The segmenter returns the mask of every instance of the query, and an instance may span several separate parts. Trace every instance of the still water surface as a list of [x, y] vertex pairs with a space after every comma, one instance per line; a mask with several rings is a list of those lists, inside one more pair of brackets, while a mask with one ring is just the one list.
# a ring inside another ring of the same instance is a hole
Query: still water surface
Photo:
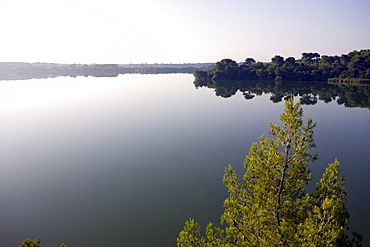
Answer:
[[[205, 88], [195, 89], [192, 75], [178, 74], [161, 75], [123, 75], [113, 78], [95, 78], [89, 77], [41, 79], [0, 82], [0, 166], [0, 241], [3, 246], [18, 246], [25, 237], [34, 238], [41, 237], [43, 246], [57, 246], [64, 241], [68, 247], [91, 246], [126, 246], [130, 247], [175, 246], [178, 234], [189, 217], [195, 218], [203, 227], [209, 221], [217, 223], [222, 212], [222, 204], [227, 194], [221, 181], [224, 167], [231, 163], [241, 176], [244, 170], [242, 164], [252, 142], [257, 141], [260, 135], [267, 133], [269, 121], [278, 122], [279, 113], [285, 108], [283, 103], [272, 103], [266, 94], [246, 101], [240, 93], [230, 98], [216, 97], [213, 91]], [[365, 235], [365, 246], [369, 246], [370, 224], [370, 181], [370, 133], [369, 129], [370, 113], [369, 109], [349, 108], [332, 103], [321, 103], [303, 107], [306, 115], [309, 113], [318, 125], [315, 132], [319, 160], [310, 166], [316, 182], [328, 163], [337, 158], [342, 162], [341, 171], [347, 178], [346, 186], [349, 200], [347, 204], [351, 213], [353, 225]]]

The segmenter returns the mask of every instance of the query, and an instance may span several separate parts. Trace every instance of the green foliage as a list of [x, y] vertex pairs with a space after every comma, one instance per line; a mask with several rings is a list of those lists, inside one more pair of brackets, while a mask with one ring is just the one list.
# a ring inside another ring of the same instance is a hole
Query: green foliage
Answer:
[[[370, 79], [370, 50], [363, 50], [359, 51], [353, 51], [348, 54], [344, 54], [340, 57], [334, 56], [321, 55], [315, 52], [303, 53], [300, 60], [290, 57], [284, 60], [283, 56], [276, 55], [272, 58], [270, 63], [265, 63], [257, 62], [252, 58], [247, 58], [240, 66], [234, 61], [230, 59], [224, 59], [216, 63], [215, 67], [206, 71], [207, 77], [214, 80], [269, 80], [314, 81], [326, 81], [330, 78], [345, 78]], [[202, 74], [203, 79], [205, 74]]]
[[[39, 238], [35, 239], [37, 240], [28, 239], [30, 238], [25, 238], [19, 247], [40, 247], [41, 239]], [[63, 243], [59, 246], [62, 247], [68, 247]]]
[[305, 186], [312, 178], [311, 174], [308, 169], [309, 162], [317, 159], [316, 153], [311, 153], [310, 149], [315, 147], [313, 136], [313, 129], [315, 125], [309, 115], [303, 123], [303, 112], [299, 102], [294, 105], [293, 96], [286, 101], [285, 110], [280, 116], [283, 126], [270, 123], [269, 137], [261, 136], [260, 141], [252, 144], [244, 163], [246, 171], [240, 182], [235, 171], [231, 165], [225, 168], [223, 182], [227, 188], [229, 195], [224, 202], [225, 211], [221, 216], [221, 223], [226, 227], [222, 228], [215, 227], [210, 222], [206, 228], [205, 236], [201, 235], [200, 226], [192, 219], [186, 222], [183, 230], [177, 239], [177, 245], [182, 247], [189, 246], [361, 246], [361, 235], [355, 233], [351, 240], [344, 231], [348, 229], [349, 219], [349, 214], [345, 206], [346, 196], [346, 191], [344, 187], [344, 178], [339, 176], [338, 168], [340, 163], [336, 160], [328, 166], [320, 181], [316, 186], [316, 193], [308, 194], [305, 190]]
[[234, 61], [230, 59], [224, 59], [219, 62], [216, 63], [216, 67], [214, 68], [213, 69], [214, 73], [212, 77], [213, 80], [234, 80], [238, 78], [239, 69], [238, 64]]
[[40, 247], [40, 244], [41, 240], [42, 239], [38, 238], [35, 240], [30, 239], [26, 238], [24, 240], [19, 247]]

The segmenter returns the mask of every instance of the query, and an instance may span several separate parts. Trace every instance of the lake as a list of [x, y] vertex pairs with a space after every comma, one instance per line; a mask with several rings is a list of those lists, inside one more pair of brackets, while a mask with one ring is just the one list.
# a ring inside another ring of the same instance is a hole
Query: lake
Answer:
[[[229, 98], [218, 97], [213, 90], [203, 87], [196, 88], [193, 83], [193, 76], [189, 74], [167, 74], [151, 75], [125, 74], [114, 78], [100, 77], [65, 77], [12, 81], [0, 81], [0, 134], [1, 138], [0, 209], [0, 241], [2, 246], [18, 246], [25, 237], [34, 239], [41, 236], [43, 246], [57, 246], [64, 241], [68, 247], [91, 246], [126, 246], [131, 247], [176, 246], [176, 239], [186, 220], [192, 217], [204, 227], [210, 221], [218, 223], [227, 191], [221, 181], [224, 167], [231, 163], [241, 177], [244, 171], [243, 162], [252, 142], [256, 142], [261, 134], [267, 134], [270, 120], [279, 124], [279, 115], [284, 109], [284, 102], [272, 103], [270, 94], [263, 94], [247, 101], [240, 92]], [[309, 166], [315, 178], [312, 183], [318, 181], [327, 164], [337, 158], [341, 163], [341, 174], [345, 175], [348, 194], [347, 206], [350, 210], [353, 228], [364, 234], [364, 246], [370, 246], [370, 151], [370, 110], [365, 108], [348, 108], [333, 101], [329, 103], [318, 101], [316, 105], [303, 105], [304, 112], [316, 121], [315, 138], [320, 159]]]

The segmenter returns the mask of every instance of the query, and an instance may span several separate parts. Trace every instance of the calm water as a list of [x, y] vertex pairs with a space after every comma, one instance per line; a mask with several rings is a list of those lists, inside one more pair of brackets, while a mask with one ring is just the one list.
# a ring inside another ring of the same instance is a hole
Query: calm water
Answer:
[[[213, 91], [205, 88], [195, 89], [192, 75], [123, 75], [113, 78], [101, 78], [83, 77], [0, 82], [0, 151], [0, 241], [3, 246], [18, 246], [25, 237], [33, 238], [41, 237], [43, 246], [57, 246], [64, 241], [68, 247], [95, 246], [126, 246], [130, 247], [175, 246], [178, 234], [189, 217], [195, 218], [203, 227], [209, 221], [218, 222], [226, 192], [221, 181], [224, 167], [231, 163], [241, 176], [244, 170], [242, 164], [252, 142], [257, 141], [260, 135], [267, 133], [269, 121], [277, 123], [279, 114], [285, 108], [283, 103], [272, 103], [267, 94], [248, 101], [239, 93], [228, 99], [215, 96]], [[353, 225], [365, 235], [365, 246], [369, 246], [370, 226], [370, 152], [369, 109], [349, 108], [332, 103], [320, 103], [302, 108], [318, 123], [315, 134], [319, 160], [310, 166], [317, 182], [327, 163], [337, 158], [342, 162], [341, 171], [347, 178], [348, 201], [347, 205], [351, 213]]]

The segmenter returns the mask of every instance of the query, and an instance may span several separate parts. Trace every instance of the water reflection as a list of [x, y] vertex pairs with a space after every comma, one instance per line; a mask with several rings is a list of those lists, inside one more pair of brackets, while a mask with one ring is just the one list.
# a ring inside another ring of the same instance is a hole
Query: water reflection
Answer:
[[298, 96], [304, 105], [314, 105], [320, 100], [326, 103], [333, 101], [336, 101], [339, 105], [343, 105], [346, 107], [357, 107], [370, 109], [370, 85], [362, 85], [332, 84], [325, 82], [302, 82], [298, 81], [290, 82], [260, 81], [210, 81], [212, 80], [205, 81], [195, 80], [194, 84], [197, 89], [201, 87], [206, 87], [214, 90], [216, 95], [222, 97], [227, 98], [233, 96], [239, 91], [241, 91], [245, 99], [248, 100], [252, 99], [256, 96], [260, 96], [263, 94], [271, 94], [270, 99], [273, 103], [281, 102], [282, 100], [290, 95]]
[[[299, 91], [286, 84], [276, 85], [270, 82], [270, 89], [264, 89], [258, 81], [243, 86], [224, 83], [230, 98], [215, 97], [209, 89], [194, 90], [192, 74], [152, 75], [126, 75], [110, 78], [82, 77], [73, 78], [65, 77], [42, 80], [0, 82], [1, 163], [0, 184], [0, 235], [2, 246], [18, 246], [25, 237], [42, 237], [42, 246], [59, 246], [63, 241], [69, 246], [151, 246], [175, 246], [177, 237], [187, 219], [192, 216], [203, 226], [210, 221], [218, 223], [227, 191], [222, 183], [223, 169], [231, 163], [240, 175], [244, 172], [243, 162], [252, 142], [257, 141], [260, 135], [267, 132], [269, 121], [278, 123], [279, 114], [283, 108], [283, 102], [275, 104], [268, 99], [272, 98], [277, 102], [291, 91], [278, 94], [280, 87], [285, 86], [286, 90]], [[370, 155], [368, 151], [370, 136], [368, 129], [370, 118], [367, 110], [338, 107], [336, 103], [324, 104], [320, 95], [315, 97], [319, 99], [315, 106], [304, 106], [305, 112], [318, 122], [315, 138], [320, 160], [310, 167], [315, 179], [319, 178], [327, 164], [337, 157], [342, 163], [341, 170], [347, 179], [346, 186], [349, 195], [348, 206], [351, 213], [353, 228], [364, 234], [366, 242], [370, 232], [369, 221], [364, 221], [370, 214], [368, 207], [370, 198], [365, 196], [370, 187], [368, 180]], [[313, 92], [307, 89], [305, 95], [314, 97]], [[232, 97], [242, 87], [244, 93]], [[221, 85], [218, 93], [224, 94]], [[270, 94], [264, 94], [267, 90], [274, 91]]]

